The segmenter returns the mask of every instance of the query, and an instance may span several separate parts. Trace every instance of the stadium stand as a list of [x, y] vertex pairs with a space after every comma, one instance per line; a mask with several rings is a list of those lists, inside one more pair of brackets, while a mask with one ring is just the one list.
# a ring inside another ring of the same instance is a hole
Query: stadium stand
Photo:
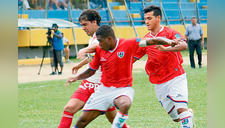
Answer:
[[[186, 26], [191, 23], [190, 19], [195, 15], [201, 24], [202, 24], [204, 32], [207, 33], [207, 0], [190, 0], [143, 0], [144, 2], [142, 4], [142, 0], [138, 0], [138, 2], [130, 1], [130, 8], [126, 7], [123, 0], [108, 0], [108, 5], [109, 7], [97, 10], [100, 14], [102, 18], [102, 22], [101, 25], [105, 24], [114, 25], [110, 17], [110, 13], [112, 14], [119, 36], [123, 38], [130, 38], [135, 37], [134, 30], [137, 31], [138, 37], [144, 36], [142, 32], [147, 32], [144, 22], [143, 6], [156, 5], [161, 7], [163, 11], [163, 15], [162, 24], [175, 29], [184, 34]], [[31, 19], [59, 19], [69, 21], [71, 15], [71, 22], [75, 23], [79, 27], [74, 28], [75, 33], [75, 37], [77, 44], [81, 47], [88, 43], [88, 38], [82, 30], [78, 20], [79, 15], [83, 11], [79, 8], [83, 8], [85, 7], [73, 8], [77, 6], [72, 5], [72, 9], [64, 10], [45, 10], [45, 6], [41, 7], [37, 7], [30, 6], [34, 9], [26, 10], [18, 10], [18, 18]], [[29, 49], [35, 47], [43, 47], [46, 41], [45, 36], [46, 36], [46, 28], [38, 29], [37, 30], [28, 28], [23, 29], [18, 27], [18, 47], [23, 50], [19, 50], [19, 52], [23, 52], [25, 48]], [[73, 36], [73, 32], [71, 28], [61, 28], [61, 31], [65, 32], [65, 36], [71, 40], [73, 46], [75, 43]], [[41, 3], [41, 0], [37, 0], [37, 4], [39, 6], [38, 3]], [[31, 57], [18, 57], [21, 58], [33, 58]], [[39, 10], [35, 8], [43, 8]], [[207, 38], [207, 34], [203, 35]], [[41, 39], [42, 35], [44, 38]], [[129, 15], [131, 18], [130, 20]]]

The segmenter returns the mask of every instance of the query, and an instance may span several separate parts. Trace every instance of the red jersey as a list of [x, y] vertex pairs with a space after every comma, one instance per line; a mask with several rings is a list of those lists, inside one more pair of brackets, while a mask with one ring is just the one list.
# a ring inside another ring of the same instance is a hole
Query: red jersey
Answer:
[[140, 38], [135, 38], [131, 39], [117, 39], [117, 43], [114, 49], [112, 50], [106, 51], [102, 49], [98, 46], [96, 49], [96, 53], [94, 59], [89, 64], [89, 68], [93, 70], [97, 70], [101, 64], [102, 76], [101, 82], [102, 82], [104, 86], [109, 87], [113, 86], [114, 87], [131, 87], [132, 85], [132, 79], [133, 81], [132, 72], [134, 55], [139, 47], [139, 44]]
[[[154, 84], [160, 84], [168, 81], [172, 79], [177, 76], [181, 75], [181, 74], [185, 73], [184, 69], [182, 67], [183, 60], [180, 52], [166, 51], [161, 51], [155, 48], [154, 49], [155, 45], [151, 45], [151, 46], [144, 47], [140, 47], [136, 53], [135, 54], [135, 58], [138, 59], [142, 58], [146, 53], [148, 55], [148, 59], [145, 68], [146, 72], [149, 76], [149, 81]], [[162, 28], [155, 36], [151, 34], [151, 32], [144, 36], [144, 38], [164, 37], [171, 40], [176, 39], [180, 39], [180, 38], [185, 40], [185, 39], [180, 33], [175, 30], [166, 27], [162, 27]], [[169, 45], [163, 45], [167, 47]]]

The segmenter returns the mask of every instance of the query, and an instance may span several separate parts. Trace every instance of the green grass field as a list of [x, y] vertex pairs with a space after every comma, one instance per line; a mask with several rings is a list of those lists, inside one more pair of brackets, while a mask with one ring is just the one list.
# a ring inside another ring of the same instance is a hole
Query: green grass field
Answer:
[[[80, 83], [80, 81], [73, 84], [67, 88], [64, 87], [66, 80], [53, 80], [55, 81], [50, 81], [27, 83], [18, 85], [19, 114], [19, 128], [56, 128], [60, 121], [64, 106], [70, 98], [72, 94], [76, 89]], [[135, 90], [134, 100], [131, 108], [129, 111], [129, 118], [127, 124], [134, 128], [180, 128], [180, 123], [174, 123], [159, 104], [155, 95], [154, 89], [154, 85], [150, 84], [150, 83], [144, 69], [142, 70], [134, 69], [134, 85], [133, 87]], [[203, 67], [202, 69], [198, 69], [193, 70], [188, 66], [184, 65], [184, 68], [187, 74], [188, 79], [189, 97], [189, 108], [194, 109], [195, 113], [194, 115], [196, 127], [199, 128], [207, 128], [207, 67]], [[110, 128], [111, 126], [104, 115], [99, 117], [95, 120], [89, 124], [88, 128]], [[73, 124], [74, 125], [80, 113], [79, 111], [74, 117]]]

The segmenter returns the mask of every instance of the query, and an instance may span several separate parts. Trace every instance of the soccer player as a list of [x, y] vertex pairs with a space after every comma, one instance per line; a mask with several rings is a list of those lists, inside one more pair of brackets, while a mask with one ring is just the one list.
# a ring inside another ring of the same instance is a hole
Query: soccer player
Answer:
[[149, 81], [155, 85], [155, 92], [158, 99], [161, 105], [175, 122], [181, 122], [181, 128], [193, 128], [193, 112], [188, 111], [188, 91], [186, 74], [182, 66], [183, 60], [181, 55], [179, 51], [186, 50], [187, 46], [185, 38], [177, 31], [160, 25], [162, 16], [160, 7], [152, 5], [144, 9], [144, 13], [145, 22], [149, 31], [144, 37], [145, 38], [165, 37], [165, 38], [179, 41], [179, 44], [174, 47], [159, 45], [154, 45], [146, 47], [139, 48], [139, 49], [135, 55], [135, 57], [137, 60], [141, 58], [146, 54], [148, 55], [148, 59], [145, 68], [146, 72], [149, 76]]
[[[90, 96], [96, 89], [100, 85], [101, 73], [102, 75], [101, 70], [97, 70], [95, 74], [91, 77], [87, 79], [82, 81], [78, 88], [71, 97], [71, 98], [67, 104], [64, 108], [63, 117], [62, 115], [61, 121], [58, 127], [59, 128], [70, 128], [72, 122], [73, 116], [76, 112], [83, 108], [84, 105], [87, 101]], [[97, 41], [95, 33], [99, 27], [101, 19], [100, 15], [99, 14], [96, 10], [90, 9], [89, 10], [85, 10], [80, 14], [79, 19], [81, 25], [83, 30], [85, 31], [87, 35], [91, 37], [89, 41], [89, 47], [94, 47], [98, 45], [98, 41]], [[116, 107], [110, 107], [105, 114], [110, 123], [112, 123], [114, 118], [115, 117], [117, 112], [115, 108]], [[86, 58], [79, 63], [73, 66], [72, 71], [73, 74], [76, 74], [79, 68], [81, 68], [81, 67], [89, 62], [91, 57], [90, 58]], [[122, 128], [128, 128], [128, 127], [125, 123]], [[93, 52], [92, 55], [94, 55]]]
[[98, 87], [96, 91], [93, 93], [84, 106], [83, 111], [74, 128], [83, 128], [87, 126], [90, 122], [103, 113], [111, 106], [116, 106], [119, 110], [119, 111], [113, 121], [112, 128], [121, 128], [125, 122], [128, 118], [128, 111], [131, 105], [133, 99], [134, 91], [132, 87], [132, 73], [134, 54], [140, 46], [145, 46], [150, 45], [161, 44], [174, 46], [179, 43], [177, 41], [171, 40], [164, 38], [158, 37], [160, 38], [144, 39], [139, 38], [127, 39], [128, 40], [122, 39], [117, 39], [112, 28], [108, 25], [104, 25], [99, 27], [96, 33], [96, 36], [100, 46], [97, 46], [95, 55], [93, 60], [89, 64], [89, 68], [82, 73], [74, 77], [69, 77], [66, 83], [66, 87], [70, 83], [75, 82], [79, 80], [85, 79], [95, 74], [96, 71], [101, 65], [102, 77], [101, 81], [102, 85]]

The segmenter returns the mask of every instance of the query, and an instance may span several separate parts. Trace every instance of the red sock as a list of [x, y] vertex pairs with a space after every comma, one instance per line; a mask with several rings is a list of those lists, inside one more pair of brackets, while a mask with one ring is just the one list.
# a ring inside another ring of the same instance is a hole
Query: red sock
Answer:
[[61, 121], [58, 127], [59, 128], [70, 128], [70, 127], [72, 123], [73, 115], [75, 115], [69, 112], [64, 111], [63, 114], [62, 119], [61, 117]]
[[125, 122], [122, 128], [128, 128], [128, 126], [126, 124]]

